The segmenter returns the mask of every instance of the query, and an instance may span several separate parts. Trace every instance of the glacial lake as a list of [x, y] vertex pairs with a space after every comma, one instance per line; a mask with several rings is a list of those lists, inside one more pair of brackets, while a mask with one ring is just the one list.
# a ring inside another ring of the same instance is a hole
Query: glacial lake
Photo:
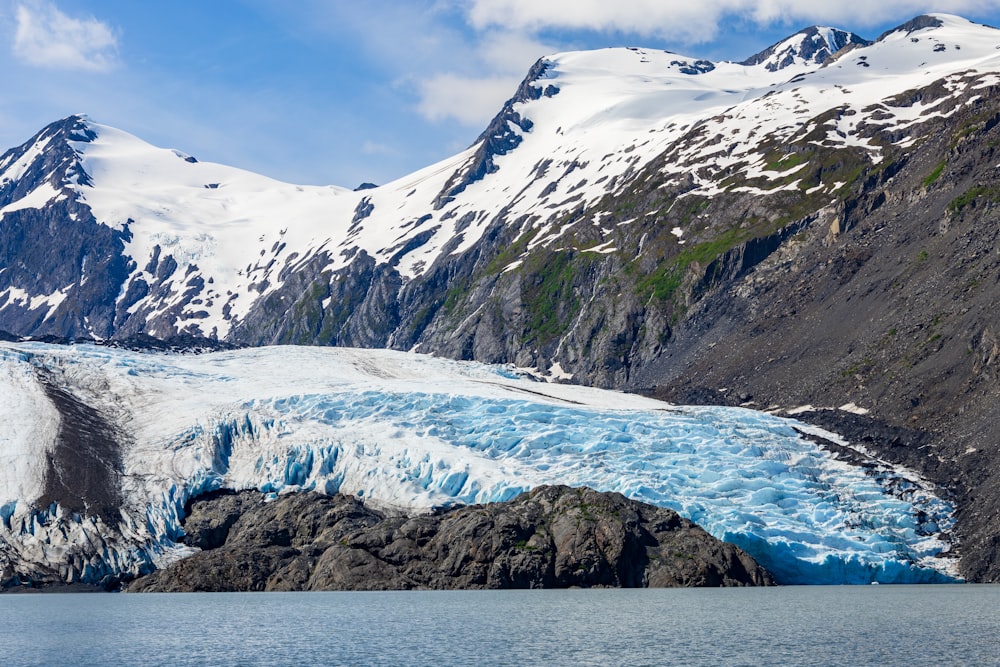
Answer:
[[0, 634], [4, 666], [235, 665], [247, 666], [414, 665], [597, 665], [821, 665], [825, 666], [896, 665], [1000, 665], [1000, 586], [945, 585], [931, 586], [882, 586], [846, 587], [783, 587], [767, 589], [720, 589], [211, 594], [50, 594], [0, 595]]

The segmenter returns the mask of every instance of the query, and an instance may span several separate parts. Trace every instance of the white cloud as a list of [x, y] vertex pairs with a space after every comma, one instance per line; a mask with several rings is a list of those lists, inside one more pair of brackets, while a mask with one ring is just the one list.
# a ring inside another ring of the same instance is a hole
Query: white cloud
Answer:
[[476, 78], [444, 73], [418, 82], [420, 101], [416, 109], [427, 119], [433, 121], [441, 121], [452, 119], [469, 126], [482, 126], [496, 114], [505, 100], [512, 96], [517, 86], [517, 78], [504, 77], [486, 78]]
[[116, 67], [118, 42], [115, 32], [106, 24], [92, 17], [79, 19], [68, 16], [53, 4], [41, 0], [18, 5], [16, 9], [16, 31], [12, 48], [13, 54], [19, 59], [29, 64], [45, 68], [97, 71], [106, 71]]
[[535, 0], [468, 0], [468, 17], [472, 26], [481, 30], [494, 26], [504, 26], [509, 29], [533, 32], [551, 28], [605, 31], [622, 31], [694, 41], [710, 38], [723, 11], [740, 0], [719, 0], [695, 2], [688, 0], [618, 0], [614, 3], [603, 0], [549, 0], [542, 2]]
[[483, 72], [479, 74], [440, 71], [429, 77], [420, 78], [416, 82], [419, 99], [417, 110], [424, 118], [436, 122], [454, 120], [469, 127], [481, 127], [499, 111], [503, 102], [511, 97], [533, 63], [539, 58], [558, 50], [528, 35], [504, 30], [486, 29], [474, 46], [470, 46], [463, 64], [468, 72]]
[[497, 31], [484, 34], [477, 45], [476, 50], [478, 58], [482, 63], [487, 64], [496, 72], [517, 75], [519, 79], [523, 77], [532, 64], [540, 57], [551, 54], [559, 50], [557, 47], [544, 43], [526, 34], [507, 31]]
[[867, 0], [703, 0], [696, 2], [689, 0], [555, 0], [464, 0], [469, 21], [475, 29], [483, 30], [496, 26], [533, 33], [547, 29], [582, 29], [600, 31], [620, 31], [693, 43], [706, 42], [718, 37], [718, 26], [725, 19], [746, 19], [761, 25], [811, 23], [832, 23], [849, 29], [867, 27], [896, 19], [904, 20], [929, 11], [964, 14], [996, 9], [996, 0], [882, 0], [878, 3]]

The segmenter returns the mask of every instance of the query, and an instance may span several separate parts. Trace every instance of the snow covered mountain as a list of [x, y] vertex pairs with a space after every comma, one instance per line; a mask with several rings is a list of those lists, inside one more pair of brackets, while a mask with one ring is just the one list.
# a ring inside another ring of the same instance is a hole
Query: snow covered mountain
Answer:
[[[55, 123], [0, 159], [0, 213], [5, 234], [0, 251], [0, 327], [21, 334], [107, 339], [142, 333], [162, 338], [185, 334], [253, 344], [291, 342], [437, 349], [492, 361], [513, 360], [547, 369], [554, 361], [566, 369], [582, 365], [574, 351], [557, 345], [588, 310], [572, 302], [550, 314], [525, 282], [542, 280], [543, 296], [569, 297], [534, 265], [553, 256], [580, 258], [578, 264], [599, 265], [607, 254], [634, 266], [641, 299], [664, 288], [657, 268], [664, 258], [699, 243], [707, 229], [694, 210], [719, 193], [775, 197], [791, 192], [827, 206], [854, 185], [850, 177], [862, 165], [879, 165], [888, 146], [908, 146], [919, 140], [922, 120], [947, 114], [995, 82], [1000, 63], [998, 31], [938, 15], [904, 27], [871, 44], [852, 34], [823, 27], [804, 31], [741, 64], [717, 63], [654, 50], [618, 49], [559, 54], [540, 62], [477, 143], [459, 155], [380, 188], [356, 192], [335, 188], [293, 186], [149, 145], [128, 134], [78, 116]], [[850, 154], [846, 168], [816, 170], [792, 144], [800, 141], [820, 152]], [[504, 304], [512, 289], [520, 292], [513, 320], [503, 329], [482, 310], [484, 300]], [[771, 218], [754, 224], [751, 214], [738, 232], [741, 241], [784, 226]], [[933, 101], [909, 102], [898, 95], [934, 83], [945, 88]], [[636, 208], [628, 200], [653, 177], [659, 200]], [[497, 345], [506, 336], [523, 337], [545, 349], [536, 354]], [[654, 304], [648, 314], [654, 323], [671, 317]], [[673, 233], [649, 234], [649, 223]]]
[[576, 386], [535, 382], [511, 367], [482, 365], [385, 350], [273, 347], [200, 355], [143, 354], [93, 346], [0, 344], [0, 399], [6, 410], [0, 429], [0, 558], [3, 576], [105, 583], [167, 564], [191, 551], [177, 542], [186, 502], [217, 489], [256, 489], [271, 495], [304, 490], [348, 493], [377, 504], [406, 508], [509, 500], [522, 491], [553, 482], [612, 491], [673, 509], [699, 523], [716, 536], [744, 547], [783, 583], [935, 582], [954, 577], [955, 560], [940, 555], [947, 548], [952, 509], [914, 474], [863, 455], [868, 470], [840, 462], [810, 438], [820, 437], [848, 445], [832, 434], [790, 420], [735, 408], [683, 408], [636, 396]]
[[855, 34], [826, 27], [815, 26], [806, 29], [748, 59], [741, 64], [750, 66], [761, 65], [772, 72], [794, 65], [807, 66], [825, 63], [845, 49], [862, 46], [868, 46], [872, 43]]
[[[948, 15], [921, 16], [871, 41], [831, 28], [807, 29], [738, 64], [637, 48], [558, 54], [540, 61], [474, 145], [449, 159], [382, 187], [359, 191], [290, 185], [160, 148], [81, 116], [58, 121], [0, 158], [0, 329], [17, 336], [128, 339], [136, 336], [214, 338], [238, 345], [299, 344], [401, 349], [534, 369], [541, 376], [648, 392], [674, 402], [706, 402], [774, 409], [855, 404], [865, 416], [831, 409], [800, 414], [928, 477], [959, 507], [955, 532], [963, 546], [961, 572], [968, 580], [1000, 581], [1000, 412], [1000, 318], [1000, 254], [1000, 31]], [[117, 508], [113, 495], [97, 506]]]

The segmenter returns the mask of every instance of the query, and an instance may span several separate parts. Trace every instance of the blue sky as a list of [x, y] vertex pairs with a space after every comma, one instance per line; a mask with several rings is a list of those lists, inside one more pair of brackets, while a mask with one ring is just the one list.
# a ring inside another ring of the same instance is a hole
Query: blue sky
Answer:
[[1000, 27], [1000, 0], [837, 0], [350, 0], [174, 0], [154, 3], [137, 0], [0, 0], [0, 70], [5, 74], [0, 106], [0, 151], [20, 144], [48, 123], [74, 113], [87, 113], [96, 121], [122, 128], [152, 143], [296, 183], [354, 186], [364, 181], [383, 183], [450, 155], [472, 143], [537, 58], [557, 51], [629, 45], [663, 48], [702, 58], [741, 60], [802, 27], [819, 24], [845, 28], [870, 38], [921, 13], [941, 10]]

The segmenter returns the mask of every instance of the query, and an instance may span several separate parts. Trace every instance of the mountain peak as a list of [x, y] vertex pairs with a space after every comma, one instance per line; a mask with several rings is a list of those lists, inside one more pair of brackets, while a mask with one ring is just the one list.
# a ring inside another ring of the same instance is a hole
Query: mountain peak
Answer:
[[76, 114], [63, 119], [60, 123], [59, 129], [64, 132], [68, 140], [72, 141], [88, 143], [97, 138], [97, 133], [89, 116], [82, 114]]
[[935, 15], [920, 15], [898, 26], [887, 31], [880, 35], [877, 41], [881, 41], [888, 36], [900, 32], [908, 34], [921, 30], [929, 28], [937, 28], [941, 27], [945, 24], [940, 17]]
[[54, 193], [60, 191], [66, 183], [90, 184], [89, 177], [80, 164], [79, 155], [70, 142], [91, 142], [98, 136], [85, 116], [74, 115], [49, 124], [25, 143], [0, 155], [0, 209], [5, 211], [14, 203], [22, 200], [45, 183], [50, 187], [45, 191]]
[[991, 32], [997, 30], [996, 27], [985, 24], [980, 24], [957, 15], [941, 13], [933, 13], [918, 16], [898, 26], [887, 31], [880, 35], [877, 41], [881, 41], [898, 33], [902, 33], [904, 37], [920, 31], [935, 29], [952, 29], [964, 32], [968, 31], [977, 32], [983, 29]]
[[90, 142], [98, 136], [93, 123], [89, 116], [84, 114], [74, 114], [51, 123], [46, 126], [19, 148], [23, 148], [39, 141], [49, 141], [54, 138], [60, 137], [67, 141]]
[[507, 154], [520, 144], [523, 132], [530, 132], [533, 125], [529, 118], [523, 118], [514, 106], [545, 97], [551, 97], [558, 93], [560, 89], [553, 85], [542, 86], [539, 82], [545, 78], [553, 65], [551, 60], [543, 58], [535, 62], [513, 96], [509, 99], [476, 141], [477, 149], [472, 157], [445, 185], [435, 202], [435, 208], [440, 208], [451, 201], [471, 184], [482, 179], [488, 174], [497, 171], [495, 158]]
[[69, 141], [88, 142], [95, 140], [97, 134], [91, 126], [88, 117], [83, 115], [72, 115], [57, 121], [50, 123], [23, 144], [9, 150], [0, 157], [0, 172], [5, 170], [22, 157], [53, 143], [64, 144]]
[[872, 43], [854, 33], [824, 26], [811, 26], [800, 31], [740, 63], [746, 66], [762, 65], [769, 71], [777, 71], [796, 64], [811, 64], [822, 65], [841, 49], [851, 46], [866, 46]]

